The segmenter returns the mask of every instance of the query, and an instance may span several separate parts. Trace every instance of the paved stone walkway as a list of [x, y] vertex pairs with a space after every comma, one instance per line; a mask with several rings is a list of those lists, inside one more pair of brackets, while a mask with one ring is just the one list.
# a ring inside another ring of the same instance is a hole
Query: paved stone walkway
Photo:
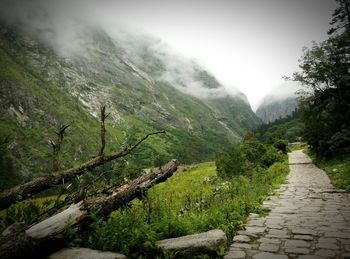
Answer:
[[262, 205], [264, 209], [271, 210], [266, 217], [260, 217], [256, 214], [251, 214], [243, 231], [239, 231], [238, 235], [234, 237], [234, 242], [225, 258], [252, 258], [259, 259], [264, 258], [268, 259], [301, 258], [350, 258], [350, 195], [339, 189], [334, 188], [330, 183], [329, 179], [325, 172], [313, 165], [309, 157], [301, 151], [295, 151], [289, 154], [290, 172], [286, 183], [280, 186], [275, 195], [269, 197]]

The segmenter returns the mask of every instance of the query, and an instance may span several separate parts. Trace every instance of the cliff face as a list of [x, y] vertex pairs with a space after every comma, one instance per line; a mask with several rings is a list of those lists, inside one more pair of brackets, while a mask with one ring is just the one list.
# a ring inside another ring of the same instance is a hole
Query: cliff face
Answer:
[[86, 156], [96, 153], [99, 145], [99, 107], [105, 104], [110, 115], [108, 122], [108, 148], [115, 150], [124, 146], [146, 133], [163, 128], [168, 132], [165, 137], [158, 136], [147, 142], [141, 152], [130, 158], [147, 167], [170, 158], [177, 158], [186, 163], [214, 158], [215, 154], [243, 136], [245, 132], [260, 122], [241, 93], [234, 96], [229, 95], [216, 78], [198, 64], [179, 55], [152, 36], [123, 33], [113, 37], [103, 29], [84, 26], [79, 39], [81, 49], [62, 52], [36, 35], [25, 33], [15, 27], [2, 24], [0, 28], [0, 102], [1, 119], [0, 126], [2, 136], [8, 136], [6, 147], [22, 174], [31, 174], [43, 171], [50, 167], [51, 150], [48, 141], [55, 137], [55, 131], [61, 124], [69, 124], [62, 155], [63, 167], [82, 162]]
[[272, 98], [266, 97], [263, 102], [258, 108], [256, 111], [256, 115], [265, 123], [269, 123], [281, 118], [284, 118], [290, 115], [296, 110], [297, 106], [297, 101], [295, 97], [289, 97], [285, 99], [281, 100], [273, 100]]

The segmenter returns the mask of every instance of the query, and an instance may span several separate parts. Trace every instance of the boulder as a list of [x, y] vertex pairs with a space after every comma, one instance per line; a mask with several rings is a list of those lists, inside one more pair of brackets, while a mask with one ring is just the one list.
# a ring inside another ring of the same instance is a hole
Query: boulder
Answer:
[[202, 254], [207, 254], [216, 255], [216, 253], [221, 247], [225, 247], [227, 242], [227, 238], [225, 234], [221, 229], [215, 229], [210, 231], [202, 233], [184, 236], [182, 237], [161, 240], [157, 242], [157, 246], [163, 250], [170, 251], [181, 257], [191, 258], [195, 255]]
[[71, 248], [65, 248], [49, 256], [48, 259], [124, 259], [128, 258], [125, 255], [113, 252], [95, 250], [87, 248], [73, 247]]

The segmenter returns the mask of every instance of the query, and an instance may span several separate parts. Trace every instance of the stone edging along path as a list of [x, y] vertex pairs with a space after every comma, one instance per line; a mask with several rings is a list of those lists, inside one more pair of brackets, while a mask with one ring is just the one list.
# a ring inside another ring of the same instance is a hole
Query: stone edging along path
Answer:
[[350, 195], [343, 190], [334, 188], [325, 172], [314, 165], [309, 157], [301, 151], [293, 151], [289, 156], [290, 171], [286, 183], [281, 185], [274, 195], [264, 202], [262, 207], [270, 211], [266, 217], [260, 217], [256, 214], [251, 214], [245, 226], [245, 230], [239, 231], [225, 258], [227, 259], [234, 258], [274, 259], [299, 258], [350, 258]]

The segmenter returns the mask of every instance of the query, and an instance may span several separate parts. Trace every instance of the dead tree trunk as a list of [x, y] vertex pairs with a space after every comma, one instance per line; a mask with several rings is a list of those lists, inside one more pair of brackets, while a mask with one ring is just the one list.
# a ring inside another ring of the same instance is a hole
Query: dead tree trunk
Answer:
[[144, 141], [150, 136], [158, 134], [165, 133], [165, 131], [157, 131], [146, 135], [133, 145], [125, 148], [118, 152], [106, 155], [101, 155], [93, 158], [85, 162], [78, 166], [72, 168], [57, 172], [49, 176], [45, 176], [39, 177], [31, 181], [4, 191], [0, 195], [0, 210], [6, 209], [12, 204], [19, 201], [26, 199], [29, 195], [33, 195], [50, 188], [55, 185], [59, 184], [64, 180], [68, 180], [74, 177], [83, 173], [87, 170], [93, 169], [108, 162], [125, 156], [132, 152], [135, 149]]
[[152, 169], [147, 173], [130, 182], [116, 188], [108, 195], [102, 195], [95, 197], [91, 197], [84, 202], [82, 201], [76, 204], [72, 204], [70, 207], [59, 213], [33, 226], [21, 233], [13, 234], [9, 236], [1, 237], [0, 242], [0, 258], [33, 258], [39, 256], [47, 256], [47, 253], [52, 252], [52, 248], [60, 239], [60, 237], [68, 227], [79, 224], [88, 218], [90, 211], [97, 210], [104, 215], [106, 215], [126, 204], [136, 197], [139, 197], [143, 191], [148, 189], [156, 184], [167, 180], [177, 169], [177, 160], [172, 160], [162, 167]]
[[105, 106], [102, 106], [100, 112], [101, 112], [100, 117], [101, 115], [101, 123], [100, 121], [101, 132], [100, 137], [101, 135], [101, 147], [99, 152], [99, 156], [102, 156], [103, 154], [106, 142], [105, 141], [106, 130], [105, 125], [105, 120], [109, 115], [108, 113], [106, 116], [105, 110]]
[[59, 130], [57, 133], [56, 131], [57, 139], [56, 141], [50, 140], [50, 143], [53, 149], [52, 162], [52, 171], [55, 172], [60, 170], [60, 166], [59, 157], [60, 152], [62, 143], [63, 143], [64, 135], [65, 130], [70, 126], [68, 125], [62, 125]]

